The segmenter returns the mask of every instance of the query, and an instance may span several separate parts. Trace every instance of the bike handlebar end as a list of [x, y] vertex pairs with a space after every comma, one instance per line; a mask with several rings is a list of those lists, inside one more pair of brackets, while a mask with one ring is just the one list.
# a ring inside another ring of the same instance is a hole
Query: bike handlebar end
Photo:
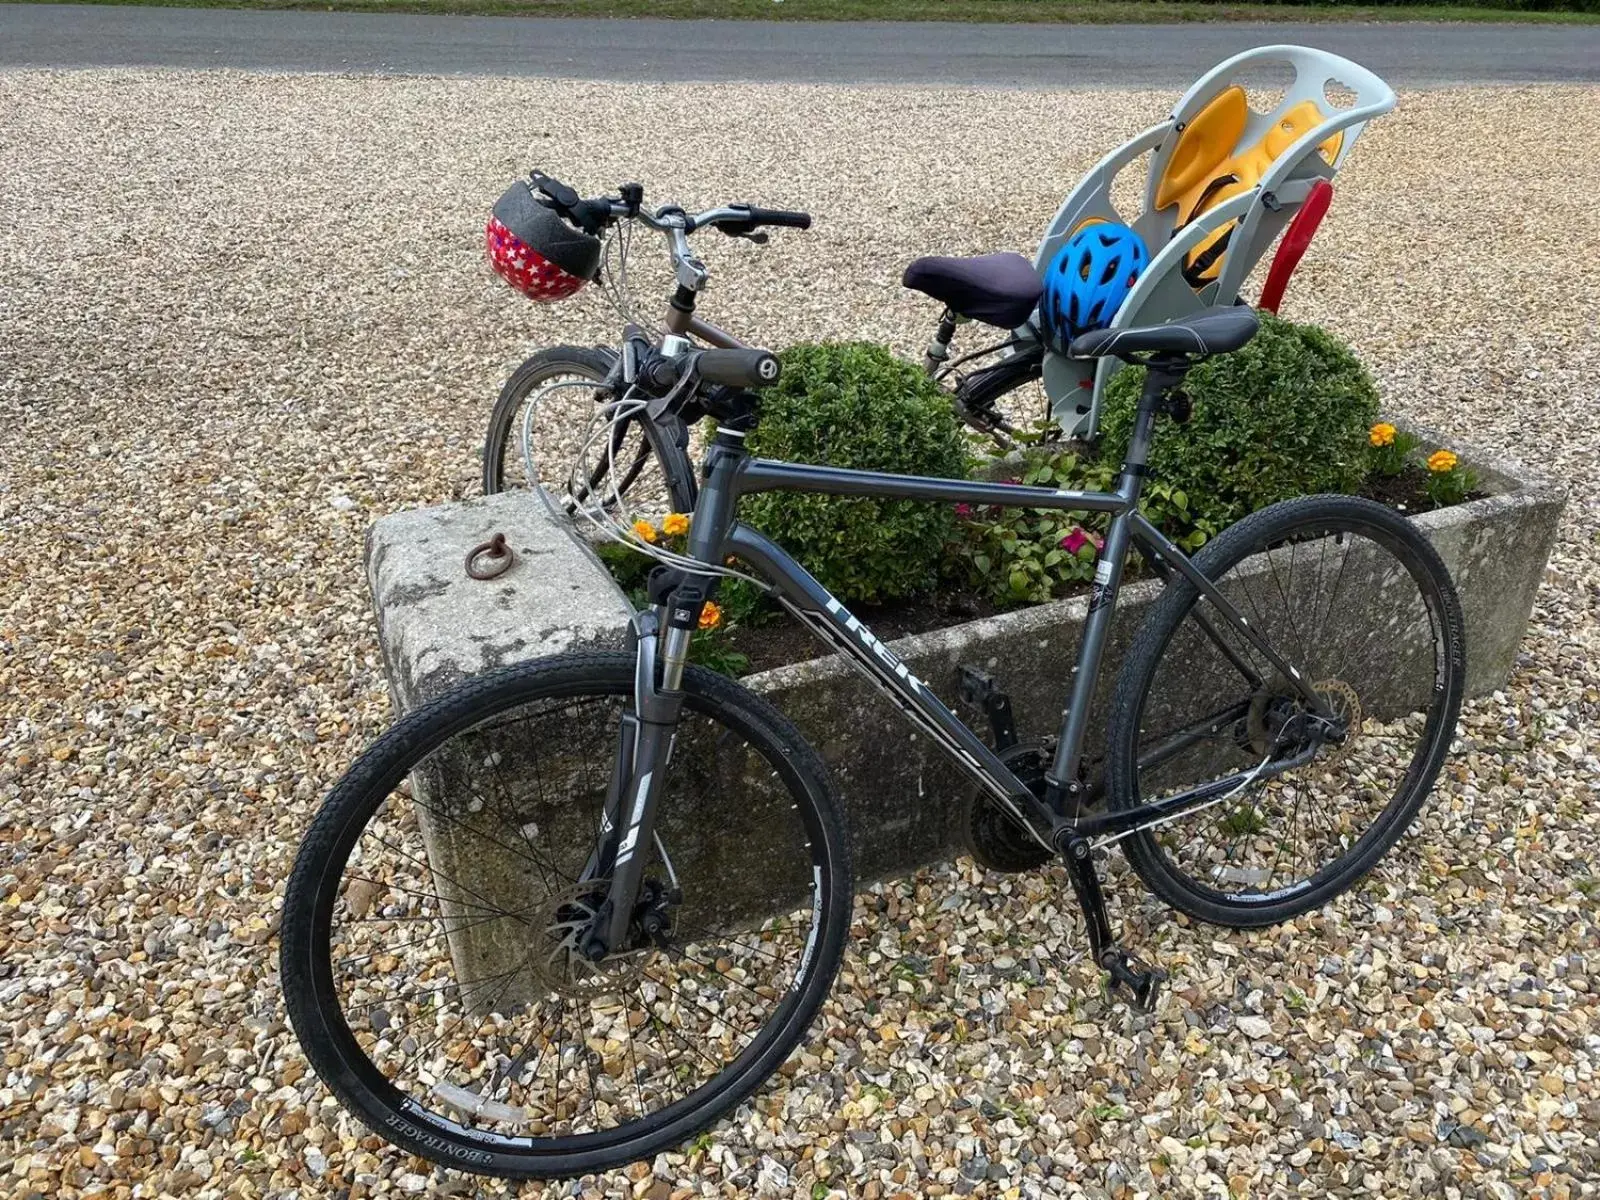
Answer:
[[700, 352], [696, 357], [695, 368], [700, 379], [707, 383], [751, 390], [772, 386], [781, 376], [781, 364], [778, 358], [769, 351], [757, 349], [713, 349]]

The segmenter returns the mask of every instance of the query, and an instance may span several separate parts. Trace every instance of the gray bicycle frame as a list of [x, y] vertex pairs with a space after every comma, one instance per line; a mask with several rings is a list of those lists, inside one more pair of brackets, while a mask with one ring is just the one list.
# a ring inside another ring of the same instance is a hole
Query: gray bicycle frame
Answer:
[[[843, 655], [994, 798], [1033, 827], [1049, 829], [1053, 839], [1064, 827], [1086, 837], [1138, 828], [1205, 802], [1237, 784], [1236, 775], [1131, 811], [1069, 819], [1041, 804], [1005, 763], [832, 594], [772, 540], [732, 518], [739, 497], [761, 492], [780, 491], [1107, 513], [1112, 517], [1089, 599], [1087, 619], [1047, 786], [1070, 797], [1080, 795], [1079, 770], [1094, 687], [1099, 673], [1130, 545], [1137, 543], [1150, 560], [1169, 565], [1198, 589], [1220, 617], [1292, 684], [1316, 713], [1326, 706], [1297, 668], [1283, 658], [1179, 548], [1139, 513], [1137, 506], [1160, 386], [1152, 386], [1137, 415], [1129, 449], [1114, 492], [1090, 492], [892, 474], [789, 463], [751, 457], [742, 447], [742, 435], [722, 429], [709, 454], [687, 549], [700, 562], [719, 563], [734, 554], [771, 585], [780, 602], [822, 640]], [[1210, 734], [1219, 720], [1243, 714], [1230, 712], [1209, 716], [1177, 734], [1144, 761], [1146, 766], [1174, 755], [1193, 739]], [[1248, 662], [1224, 643], [1203, 617], [1203, 625], [1252, 685], [1263, 682]], [[1257, 778], [1278, 774], [1298, 763], [1293, 758], [1254, 773]]]
[[[736, 555], [766, 581], [780, 602], [817, 637], [840, 653], [1047, 849], [1087, 856], [1087, 838], [1142, 829], [1223, 796], [1242, 783], [1279, 775], [1312, 759], [1315, 748], [1127, 810], [1077, 816], [1085, 791], [1080, 769], [1090, 710], [1128, 554], [1135, 543], [1164, 576], [1172, 568], [1198, 590], [1223, 621], [1290, 683], [1314, 714], [1329, 716], [1325, 701], [1179, 549], [1137, 511], [1153, 427], [1164, 394], [1181, 383], [1187, 365], [1151, 363], [1115, 491], [1087, 492], [824, 467], [756, 458], [745, 450], [742, 431], [722, 425], [708, 452], [688, 543], [688, 555], [710, 566]], [[1005, 763], [833, 595], [777, 544], [734, 518], [741, 496], [778, 491], [1108, 513], [1111, 518], [1090, 594], [1086, 621], [1043, 801], [1021, 782]], [[655, 803], [665, 777], [682, 700], [679, 688], [691, 634], [667, 621], [670, 604], [635, 618], [638, 651], [634, 711], [625, 715], [602, 821], [602, 840], [583, 877], [611, 876], [603, 934], [590, 949], [597, 957], [625, 940], [653, 831]], [[668, 236], [679, 290], [663, 323], [669, 332], [721, 348], [744, 348], [740, 340], [695, 315], [695, 300], [707, 277], [680, 227], [651, 221]], [[1156, 765], [1247, 713], [1247, 702], [1196, 720], [1140, 757], [1140, 768]], [[1089, 917], [1097, 955], [1110, 943], [1098, 884], [1085, 859], [1068, 867]], [[1220, 636], [1205, 613], [1196, 610], [1197, 623], [1255, 690], [1265, 684], [1252, 665]]]

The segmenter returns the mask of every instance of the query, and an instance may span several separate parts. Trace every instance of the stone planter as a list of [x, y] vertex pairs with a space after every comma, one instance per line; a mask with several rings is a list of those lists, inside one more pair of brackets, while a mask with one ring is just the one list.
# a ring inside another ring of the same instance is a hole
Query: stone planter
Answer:
[[[368, 534], [368, 567], [395, 707], [406, 711], [474, 673], [508, 662], [584, 646], [619, 646], [625, 634], [629, 606], [596, 559], [550, 516], [538, 498], [522, 492], [385, 517]], [[841, 660], [825, 657], [764, 672], [744, 680], [792, 718], [828, 762], [852, 831], [858, 876], [863, 880], [891, 876], [949, 856], [958, 844], [955, 829], [967, 784], [933, 745], [921, 737]], [[1563, 493], [1515, 465], [1453, 444], [1489, 497], [1415, 518], [1454, 574], [1466, 617], [1469, 695], [1502, 686], [1512, 668], [1564, 502]], [[1079, 644], [1087, 598], [1074, 598], [900, 639], [891, 649], [948, 703], [955, 700], [958, 668], [969, 664], [990, 671], [1012, 696], [1018, 727], [1025, 738], [1055, 731]], [[1091, 726], [1091, 748], [1104, 744], [1104, 715], [1119, 661], [1161, 585], [1149, 580], [1124, 589]], [[503, 578], [487, 583], [466, 579], [461, 566], [465, 551], [497, 530], [505, 530], [520, 560]], [[429, 848], [438, 866], [473, 876], [482, 889], [511, 885], [518, 872], [489, 862], [465, 863], [442, 835]], [[449, 792], [448, 779], [430, 782], [429, 793]], [[487, 944], [466, 957], [492, 959]], [[981, 715], [964, 714], [981, 729]]]
[[[956, 826], [966, 785], [935, 746], [918, 735], [843, 661], [830, 657], [765, 671], [742, 681], [785, 712], [824, 756], [848, 814], [860, 879], [884, 878], [951, 856], [958, 848]], [[1564, 492], [1513, 463], [1451, 443], [1466, 465], [1475, 471], [1487, 498], [1415, 517], [1455, 578], [1464, 612], [1467, 637], [1469, 697], [1502, 687], [1510, 674], [1565, 502]], [[956, 674], [963, 664], [990, 671], [1011, 695], [1019, 732], [1024, 739], [1056, 732], [1080, 640], [1088, 597], [1076, 597], [900, 639], [890, 648], [949, 705], [956, 699]], [[1163, 585], [1151, 579], [1123, 588], [1093, 710], [1088, 746], [1104, 745], [1104, 721], [1120, 660]], [[984, 729], [981, 713], [957, 709], [976, 729]], [[1437, 435], [1414, 429], [1429, 447], [1438, 445]]]

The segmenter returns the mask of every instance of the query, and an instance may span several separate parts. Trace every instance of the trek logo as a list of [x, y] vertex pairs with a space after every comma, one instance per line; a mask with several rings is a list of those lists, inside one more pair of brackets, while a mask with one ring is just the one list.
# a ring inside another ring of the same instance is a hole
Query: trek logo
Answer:
[[923, 693], [927, 690], [924, 684], [855, 617], [836, 599], [830, 596], [826, 603], [828, 611], [841, 619], [850, 632], [906, 685], [915, 693]]

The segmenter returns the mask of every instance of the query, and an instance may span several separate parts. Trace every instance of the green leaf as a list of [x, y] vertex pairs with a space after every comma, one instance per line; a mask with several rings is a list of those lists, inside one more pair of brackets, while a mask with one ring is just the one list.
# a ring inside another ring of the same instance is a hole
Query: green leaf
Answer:
[[980, 573], [987, 575], [990, 571], [992, 567], [991, 559], [985, 554], [980, 553], [973, 556], [973, 563]]

